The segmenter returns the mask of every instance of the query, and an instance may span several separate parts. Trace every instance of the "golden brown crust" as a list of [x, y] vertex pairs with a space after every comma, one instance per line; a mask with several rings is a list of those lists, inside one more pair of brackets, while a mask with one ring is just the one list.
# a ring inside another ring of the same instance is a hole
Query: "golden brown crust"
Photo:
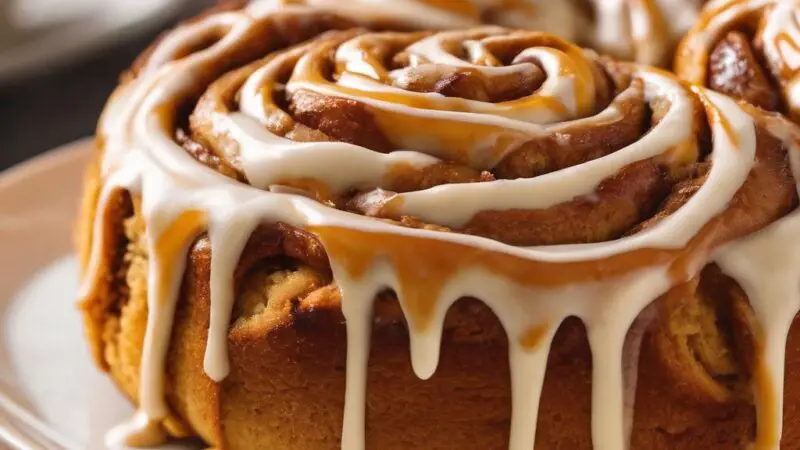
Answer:
[[99, 213], [103, 215], [103, 224], [107, 232], [103, 234], [109, 241], [103, 244], [106, 248], [116, 248], [116, 252], [99, 255], [101, 259], [98, 265], [100, 269], [97, 274], [98, 279], [93, 282], [93, 292], [88, 293], [81, 306], [85, 314], [87, 335], [95, 361], [103, 368], [108, 368], [102, 354], [102, 323], [117, 308], [120, 297], [124, 297], [124, 285], [114, 282], [125, 273], [123, 264], [122, 253], [125, 243], [123, 232], [123, 221], [131, 212], [130, 199], [122, 189], [110, 194], [111, 198], [107, 212], [96, 212], [97, 199], [100, 194], [99, 172], [90, 169], [85, 192], [82, 214], [92, 214], [81, 222], [83, 236], [80, 261], [88, 262], [91, 256], [91, 244], [94, 237], [93, 226], [95, 218]]
[[758, 61], [747, 36], [740, 32], [732, 31], [725, 36], [713, 49], [709, 57], [708, 87], [717, 91], [746, 101], [769, 111], [777, 111], [780, 106], [780, 95], [767, 73]]

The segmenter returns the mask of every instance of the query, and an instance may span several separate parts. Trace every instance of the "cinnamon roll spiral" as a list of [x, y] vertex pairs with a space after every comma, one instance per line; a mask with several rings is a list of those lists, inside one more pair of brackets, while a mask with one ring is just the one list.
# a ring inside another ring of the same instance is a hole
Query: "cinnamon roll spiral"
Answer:
[[196, 435], [219, 448], [481, 448], [670, 449], [737, 448], [752, 441], [760, 448], [777, 448], [781, 438], [786, 337], [800, 305], [800, 248], [786, 239], [798, 230], [798, 128], [789, 122], [659, 70], [605, 58], [551, 34], [491, 27], [435, 32], [368, 31], [325, 10], [254, 6], [208, 15], [168, 33], [142, 59], [109, 102], [98, 129], [101, 152], [88, 178], [82, 251], [86, 269], [82, 305], [95, 358], [139, 408], [137, 418], [111, 434], [132, 444], [150, 444], [166, 435]]
[[[209, 86], [190, 116], [190, 140], [204, 145], [252, 185], [265, 190], [277, 185], [309, 190], [308, 195], [343, 209], [395, 221], [417, 220], [518, 245], [531, 245], [602, 241], [621, 235], [652, 212], [668, 191], [670, 177], [682, 171], [686, 160], [695, 160], [696, 145], [688, 142], [677, 151], [686, 153], [662, 164], [654, 156], [628, 168], [624, 159], [619, 164], [620, 173], [610, 177], [594, 168], [599, 186], [587, 200], [588, 192], [566, 191], [560, 199], [535, 194], [537, 190], [550, 193], [554, 186], [535, 177], [595, 160], [636, 142], [646, 129], [644, 84], [617, 69], [614, 62], [603, 60], [551, 35], [487, 28], [435, 34], [415, 33], [364, 34], [351, 32], [328, 36], [228, 74]], [[589, 229], [575, 222], [568, 211], [592, 205], [592, 214], [610, 219], [601, 228]], [[249, 116], [267, 130], [257, 141], [246, 139]], [[331, 173], [331, 166], [342, 160], [352, 161], [354, 170], [345, 177]], [[444, 201], [452, 205], [446, 212], [429, 207]], [[454, 198], [470, 197], [470, 203], [455, 203]], [[313, 154], [314, 164], [298, 163]], [[572, 143], [566, 152], [560, 142]], [[622, 184], [628, 196], [618, 195]]]

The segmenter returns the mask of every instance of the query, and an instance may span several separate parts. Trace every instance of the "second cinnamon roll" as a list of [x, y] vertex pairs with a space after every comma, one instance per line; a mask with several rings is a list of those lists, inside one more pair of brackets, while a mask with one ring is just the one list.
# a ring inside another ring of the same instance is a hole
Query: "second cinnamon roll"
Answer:
[[763, 1], [744, 0], [740, 1], [713, 1], [705, 8], [698, 21], [682, 41], [678, 51], [675, 68], [677, 74], [693, 83], [705, 85], [715, 90], [749, 102], [766, 110], [784, 113], [796, 122], [800, 119], [800, 96], [795, 73], [800, 65], [797, 51], [800, 32], [797, 16], [800, 11], [796, 2], [783, 0]]

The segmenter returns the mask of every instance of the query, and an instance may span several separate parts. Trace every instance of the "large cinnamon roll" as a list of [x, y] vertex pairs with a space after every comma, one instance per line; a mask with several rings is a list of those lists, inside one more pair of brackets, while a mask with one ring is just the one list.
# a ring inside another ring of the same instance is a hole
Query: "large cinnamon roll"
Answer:
[[691, 86], [660, 70], [609, 60], [550, 34], [493, 27], [441, 32], [371, 32], [320, 10], [251, 7], [202, 17], [167, 34], [139, 62], [112, 97], [99, 124], [97, 161], [87, 174], [81, 251], [85, 268], [82, 306], [93, 355], [140, 411], [108, 437], [146, 446], [171, 436], [196, 436], [221, 449], [471, 449], [704, 449], [775, 448], [800, 446], [800, 425], [788, 418], [797, 406], [800, 366], [784, 352], [800, 348], [800, 336], [791, 326], [800, 304], [800, 218], [797, 214], [800, 129], [786, 120], [703, 88]]
[[796, 74], [800, 61], [797, 52], [800, 33], [797, 16], [800, 11], [797, 2], [789, 0], [723, 0], [709, 3], [698, 22], [682, 41], [676, 59], [676, 72], [682, 77], [694, 83], [705, 85], [715, 90], [749, 102], [769, 111], [778, 111], [788, 115], [796, 122], [800, 119], [800, 92]]

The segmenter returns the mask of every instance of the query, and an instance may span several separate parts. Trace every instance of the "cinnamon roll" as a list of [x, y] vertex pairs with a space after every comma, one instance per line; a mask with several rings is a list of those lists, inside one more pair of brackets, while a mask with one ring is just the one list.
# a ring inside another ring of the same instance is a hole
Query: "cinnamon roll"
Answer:
[[794, 121], [800, 120], [800, 98], [795, 73], [800, 61], [797, 56], [798, 37], [800, 33], [797, 18], [799, 10], [796, 2], [779, 0], [765, 1], [739, 0], [710, 2], [698, 22], [681, 42], [676, 62], [676, 72], [690, 82], [705, 85], [715, 90], [749, 102], [764, 109], [786, 114]]
[[81, 305], [94, 358], [139, 409], [135, 417], [108, 435], [132, 445], [151, 445], [171, 436], [196, 436], [221, 449], [450, 449], [707, 449], [772, 448], [800, 446], [798, 423], [781, 419], [797, 407], [800, 366], [784, 352], [800, 345], [793, 319], [800, 308], [800, 263], [798, 191], [800, 129], [788, 121], [656, 69], [602, 57], [551, 34], [494, 27], [438, 32], [369, 31], [331, 13], [314, 9], [264, 8], [257, 5], [207, 15], [169, 32], [144, 55], [111, 98], [99, 123], [97, 160], [87, 173], [80, 249], [85, 270]]

